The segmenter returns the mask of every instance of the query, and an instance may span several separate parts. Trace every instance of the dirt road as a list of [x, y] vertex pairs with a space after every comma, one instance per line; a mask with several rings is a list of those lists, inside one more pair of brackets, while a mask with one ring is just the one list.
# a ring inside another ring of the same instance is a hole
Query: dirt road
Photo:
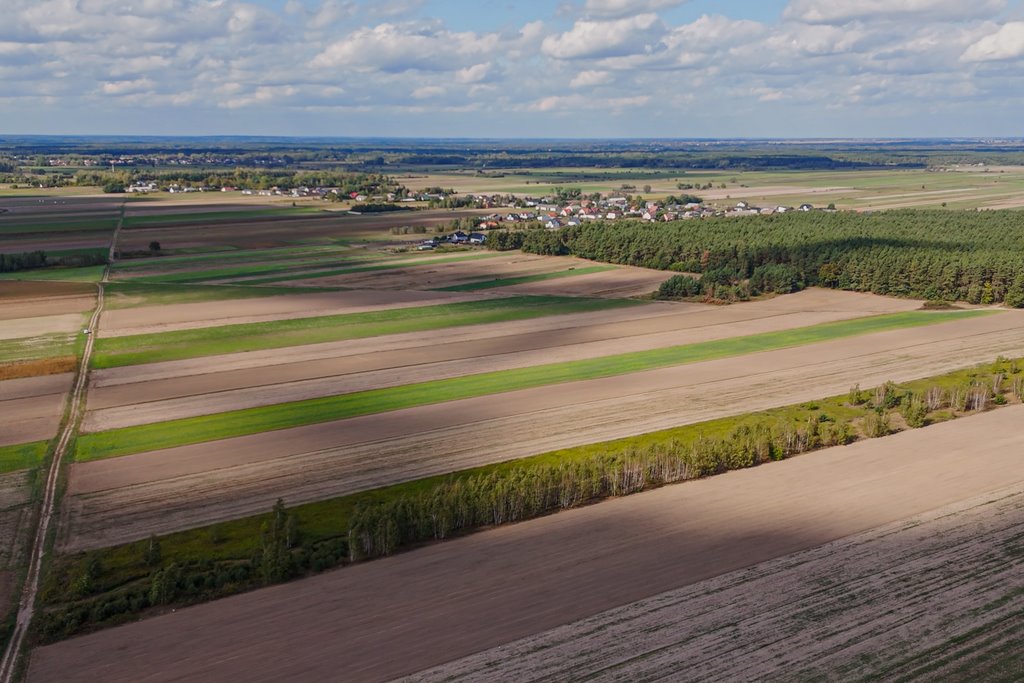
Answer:
[[234, 597], [42, 648], [33, 653], [29, 681], [254, 681], [311, 680], [382, 681], [456, 659], [680, 587], [829, 542], [1024, 481], [1023, 406], [1014, 406], [982, 415], [641, 494], [479, 534], [289, 584]]

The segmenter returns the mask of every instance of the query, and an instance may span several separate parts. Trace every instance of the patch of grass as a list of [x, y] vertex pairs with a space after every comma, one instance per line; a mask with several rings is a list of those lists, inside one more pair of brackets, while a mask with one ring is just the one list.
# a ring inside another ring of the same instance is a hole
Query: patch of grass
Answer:
[[575, 268], [555, 272], [488, 280], [482, 280], [438, 288], [434, 291], [450, 291], [454, 292], [465, 291], [473, 291], [562, 278], [615, 270], [617, 266], [593, 266], [589, 267]]
[[603, 378], [744, 354], [796, 346], [882, 331], [915, 327], [979, 315], [985, 312], [939, 313], [908, 312], [829, 323], [795, 329], [589, 359], [485, 373], [252, 408], [94, 433], [79, 438], [76, 460], [88, 461], [329, 421], [554, 384]]
[[72, 355], [75, 348], [76, 334], [56, 333], [31, 337], [0, 340], [0, 363], [20, 363], [26, 361], [34, 361], [53, 358], [64, 358]]
[[246, 351], [258, 350], [459, 326], [519, 320], [562, 314], [594, 311], [641, 304], [632, 301], [553, 297], [533, 297], [526, 296], [489, 300], [383, 310], [370, 312], [232, 325], [103, 339], [97, 339], [93, 362], [96, 369]]
[[54, 281], [91, 282], [101, 281], [105, 265], [74, 268], [53, 267], [4, 273], [0, 273], [0, 280]]
[[30, 443], [4, 446], [0, 446], [0, 474], [12, 472], [24, 469], [34, 468], [42, 462], [46, 454], [49, 441], [40, 441]]
[[358, 273], [389, 270], [473, 260], [498, 257], [501, 253], [490, 253], [482, 252], [455, 256], [384, 264], [315, 271], [300, 272], [281, 276], [242, 280], [237, 284], [256, 285], [269, 284], [286, 281], [310, 279]]

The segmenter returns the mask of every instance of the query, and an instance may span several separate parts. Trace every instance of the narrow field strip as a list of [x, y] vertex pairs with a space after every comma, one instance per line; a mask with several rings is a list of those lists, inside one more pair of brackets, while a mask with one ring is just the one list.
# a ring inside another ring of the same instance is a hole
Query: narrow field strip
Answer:
[[125, 217], [123, 228], [128, 228], [158, 226], [162, 224], [183, 223], [218, 222], [229, 222], [238, 219], [294, 217], [303, 218], [317, 214], [330, 215], [317, 209], [278, 208], [267, 209], [232, 211], [222, 211], [198, 213], [162, 213], [155, 215]]
[[481, 290], [569, 277], [603, 272], [617, 269], [616, 266], [607, 265], [568, 269], [560, 271], [523, 276], [486, 280], [482, 280], [438, 288], [433, 291], [464, 292]]
[[655, 369], [809, 344], [884, 331], [917, 327], [985, 315], [987, 311], [958, 311], [941, 313], [913, 312], [869, 317], [788, 330], [633, 353], [479, 374], [260, 407], [100, 432], [80, 437], [75, 458], [82, 462], [275, 430], [555, 384], [604, 378]]
[[403, 308], [379, 311], [222, 326], [150, 334], [98, 339], [93, 367], [98, 369], [231, 353], [259, 350], [460, 326], [520, 320], [546, 316], [595, 311], [643, 304], [633, 301], [551, 297], [520, 296], [500, 299]]
[[102, 277], [105, 266], [100, 266], [69, 268], [59, 267], [0, 273], [0, 280], [54, 281], [85, 282], [98, 282]]
[[185, 254], [119, 261], [112, 266], [112, 272], [148, 269], [169, 266], [188, 266], [212, 262], [238, 261], [259, 260], [257, 261], [282, 260], [290, 258], [315, 256], [329, 253], [340, 256], [351, 250], [346, 248], [326, 246], [312, 246], [308, 247], [282, 247], [263, 249], [240, 249], [197, 254]]
[[[3, 474], [20, 470], [33, 468], [43, 461], [49, 442], [44, 440], [35, 442], [5, 446], [0, 447], [0, 474]], [[0, 501], [0, 509], [6, 507]]]
[[323, 255], [310, 255], [288, 259], [266, 260], [262, 263], [245, 264], [196, 270], [188, 270], [135, 277], [131, 276], [127, 281], [141, 283], [159, 283], [180, 284], [199, 283], [215, 280], [221, 280], [274, 274], [291, 273], [312, 268], [335, 267], [354, 267], [371, 259], [340, 254], [327, 254]]
[[109, 301], [106, 308], [110, 310], [133, 308], [157, 305], [167, 305], [208, 302], [238, 299], [261, 298], [275, 296], [292, 296], [310, 293], [321, 293], [333, 291], [346, 291], [342, 287], [246, 287], [225, 285], [136, 283], [129, 280], [107, 284], [106, 290]]
[[17, 235], [62, 232], [80, 232], [113, 231], [116, 225], [116, 217], [105, 220], [83, 220], [55, 221], [43, 223], [8, 223], [0, 224], [0, 235]]
[[249, 279], [237, 279], [232, 281], [233, 284], [256, 285], [271, 284], [279, 282], [320, 278], [377, 271], [382, 271], [460, 262], [500, 257], [502, 253], [488, 252], [438, 258], [427, 260], [411, 260], [407, 262], [400, 262], [367, 266], [354, 267], [307, 272], [298, 272], [291, 274], [272, 277]]

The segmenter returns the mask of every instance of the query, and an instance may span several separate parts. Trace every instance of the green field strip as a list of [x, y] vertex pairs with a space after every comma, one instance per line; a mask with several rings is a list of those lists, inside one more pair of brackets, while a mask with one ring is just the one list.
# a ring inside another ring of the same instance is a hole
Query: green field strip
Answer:
[[268, 218], [292, 216], [299, 218], [308, 217], [315, 214], [329, 215], [329, 213], [313, 208], [281, 208], [253, 210], [205, 212], [199, 213], [169, 213], [156, 215], [127, 217], [124, 221], [124, 228], [155, 226], [163, 224], [182, 224], [212, 222], [228, 222], [256, 218]]
[[101, 265], [76, 268], [56, 267], [51, 267], [4, 273], [0, 273], [0, 280], [52, 281], [93, 282], [99, 282], [102, 278], [105, 267]]
[[[39, 465], [44, 459], [48, 445], [48, 440], [29, 443], [4, 446], [0, 446], [0, 475], [20, 470], [33, 468]], [[0, 503], [0, 510], [4, 505]]]
[[500, 253], [485, 252], [468, 255], [437, 258], [427, 260], [411, 260], [407, 262], [384, 264], [308, 272], [282, 276], [242, 280], [234, 284], [256, 285], [271, 284], [286, 281], [321, 278], [340, 275], [389, 270], [473, 260], [477, 260], [502, 256]]
[[916, 311], [854, 319], [780, 331], [617, 355], [464, 376], [240, 410], [100, 432], [79, 437], [76, 457], [77, 461], [88, 461], [342, 419], [569, 382], [592, 380], [747, 354], [787, 348], [886, 331], [916, 327], [987, 315], [989, 311], [962, 311], [938, 313]]
[[163, 284], [137, 283], [133, 281], [121, 281], [107, 284], [105, 288], [107, 294], [106, 309], [124, 309], [144, 306], [207, 302], [239, 299], [260, 298], [274, 296], [289, 296], [336, 291], [347, 291], [343, 288], [317, 287], [245, 287], [225, 285], [181, 284]]
[[116, 228], [117, 217], [106, 220], [95, 220], [37, 223], [0, 223], [0, 235], [19, 235], [58, 232], [79, 232], [112, 231]]
[[488, 280], [481, 280], [439, 288], [432, 291], [444, 291], [453, 292], [474, 291], [522, 284], [603, 272], [617, 269], [617, 266], [593, 266], [587, 267], [570, 269], [548, 273]]
[[302, 345], [400, 333], [424, 331], [460, 326], [530, 319], [545, 316], [596, 311], [643, 304], [635, 301], [564, 297], [523, 296], [498, 299], [392, 309], [369, 312], [231, 325], [140, 335], [97, 339], [92, 367], [105, 368]]

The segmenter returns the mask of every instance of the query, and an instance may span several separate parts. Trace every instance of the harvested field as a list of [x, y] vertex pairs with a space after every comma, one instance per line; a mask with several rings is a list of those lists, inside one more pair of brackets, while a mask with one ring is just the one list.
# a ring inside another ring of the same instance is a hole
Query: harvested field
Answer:
[[993, 492], [810, 550], [763, 563], [603, 613], [409, 677], [406, 681], [613, 681], [632, 680], [719, 681], [736, 679], [766, 681], [819, 680], [961, 680], [965, 673], [984, 681], [1024, 677], [1024, 663], [1017, 657], [1024, 646], [1024, 598], [1020, 591], [1021, 531], [1024, 526], [1024, 488], [1019, 484], [1003, 491]]
[[20, 281], [0, 281], [0, 302], [6, 307], [10, 304], [28, 300], [51, 300], [56, 298], [86, 296], [94, 298], [96, 288], [92, 285], [82, 283], [64, 282], [52, 282], [32, 283]]
[[[666, 315], [639, 319], [626, 308], [621, 313], [623, 322], [565, 328], [555, 319], [548, 324], [557, 328], [463, 342], [442, 342], [448, 331], [417, 333], [417, 347], [387, 352], [380, 348], [389, 338], [358, 339], [343, 347], [344, 357], [230, 372], [214, 371], [225, 366], [223, 356], [207, 363], [209, 374], [127, 384], [122, 381], [133, 377], [124, 369], [98, 370], [83, 431], [91, 432], [213, 413], [433, 380], [670, 347], [795, 328], [859, 317], [861, 312], [836, 311], [780, 313], [780, 306], [771, 301], [733, 307], [664, 306]], [[515, 326], [537, 325], [525, 322]]]
[[45, 376], [0, 381], [0, 413], [3, 417], [4, 428], [0, 433], [0, 446], [51, 439], [55, 434], [64, 408], [65, 394], [71, 389], [72, 373], [64, 373]]
[[223, 600], [37, 649], [33, 655], [28, 680], [226, 680], [279, 680], [290, 677], [324, 679], [344, 670], [346, 680], [385, 680], [428, 668], [697, 582], [886, 525], [1024, 481], [1022, 405], [961, 420], [620, 499], [431, 546], [410, 553]]
[[208, 327], [213, 323], [219, 325], [284, 320], [327, 315], [334, 315], [447, 303], [476, 299], [481, 297], [455, 293], [367, 290], [363, 291], [339, 291], [275, 296], [255, 299], [160, 305], [106, 311], [102, 319], [100, 337], [112, 337]]
[[278, 495], [293, 503], [308, 502], [413, 479], [559, 449], [844, 393], [856, 382], [866, 386], [936, 375], [997, 357], [1024, 355], [1024, 314], [1007, 312], [997, 315], [632, 374], [628, 376], [562, 384], [438, 404], [74, 465], [62, 523], [61, 546], [67, 550], [97, 547], [265, 511]]

